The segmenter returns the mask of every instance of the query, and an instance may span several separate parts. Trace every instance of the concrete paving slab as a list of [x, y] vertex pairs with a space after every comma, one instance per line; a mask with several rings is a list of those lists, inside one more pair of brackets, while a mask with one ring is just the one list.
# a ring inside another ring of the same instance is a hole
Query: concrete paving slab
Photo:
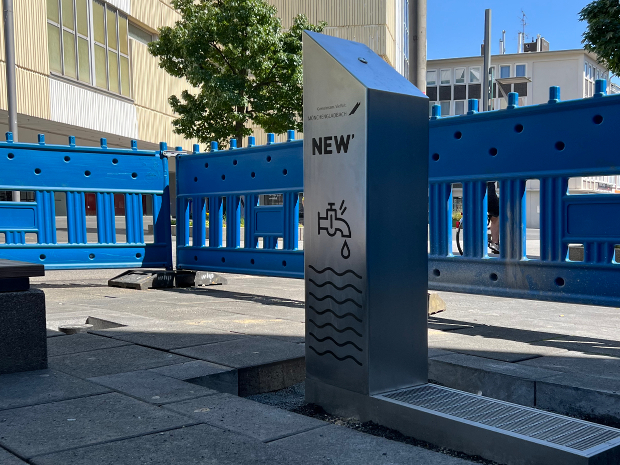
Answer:
[[301, 456], [292, 451], [282, 448], [275, 448], [247, 436], [206, 425], [198, 425], [150, 435], [48, 455], [40, 456], [31, 461], [35, 465], [120, 465], [134, 465], [138, 464], [161, 465], [181, 464], [187, 465], [319, 465], [326, 463]]
[[571, 335], [562, 337], [552, 338], [548, 340], [542, 341], [535, 343], [538, 345], [550, 347], [556, 347], [579, 352], [590, 353], [615, 357], [620, 357], [620, 341], [611, 340], [603, 338], [594, 338]]
[[160, 405], [173, 402], [178, 402], [198, 397], [217, 394], [217, 391], [148, 371], [139, 371], [137, 372], [121, 373], [112, 375], [90, 378], [89, 381], [105, 386], [114, 390], [152, 404]]
[[52, 329], [47, 329], [47, 336], [48, 338], [60, 336], [64, 336], [65, 334], [59, 331], [51, 330]]
[[217, 395], [200, 398], [178, 403], [169, 404], [164, 407], [192, 418], [199, 422], [241, 433], [262, 441], [267, 442], [316, 428], [326, 426], [325, 422], [239, 397], [227, 394], [217, 394]]
[[115, 440], [137, 436], [193, 424], [193, 420], [168, 410], [164, 410], [117, 393], [111, 393], [95, 396], [9, 410], [0, 412], [0, 444], [7, 449], [27, 459], [39, 455]]
[[537, 382], [536, 395], [536, 407], [549, 410], [563, 414], [605, 423], [616, 427], [620, 427], [620, 380], [599, 377], [590, 375], [573, 373], [563, 373]]
[[269, 443], [271, 447], [288, 449], [295, 452], [301, 457], [311, 458], [321, 462], [336, 463], [340, 465], [409, 465], [413, 464], [436, 465], [464, 465], [470, 462], [443, 454], [355, 431], [345, 427], [331, 425], [326, 427], [313, 430]]
[[528, 343], [538, 341], [544, 341], [549, 339], [553, 339], [564, 336], [562, 334], [540, 331], [525, 330], [525, 329], [496, 326], [483, 325], [470, 328], [453, 330], [455, 334], [459, 334], [471, 336], [480, 336], [486, 338], [498, 339], [511, 341]]
[[462, 354], [451, 354], [429, 359], [429, 380], [444, 386], [509, 402], [532, 407], [536, 406], [536, 381], [559, 374], [558, 372], [539, 368], [525, 366]]
[[561, 348], [539, 346], [527, 343], [492, 338], [488, 338], [481, 336], [473, 336], [460, 334], [454, 331], [447, 332], [442, 331], [431, 330], [429, 332], [429, 348], [435, 348], [440, 349], [508, 362], [516, 362], [529, 359], [566, 352], [566, 350]]
[[519, 362], [519, 364], [567, 373], [575, 373], [587, 375], [594, 375], [599, 377], [620, 380], [620, 358], [571, 351], [567, 351], [560, 354]]
[[167, 322], [160, 326], [149, 325], [141, 327], [138, 329], [134, 326], [102, 330], [90, 331], [90, 333], [153, 348], [164, 350], [169, 350], [236, 339], [242, 337], [241, 335], [221, 330], [206, 327], [199, 324], [192, 324], [192, 322], [180, 323], [175, 322], [173, 323]]
[[127, 345], [130, 343], [85, 333], [82, 333], [60, 338], [58, 337], [48, 340], [48, 353], [49, 357], [59, 356], [85, 352], [102, 349]]
[[49, 358], [49, 367], [82, 378], [89, 378], [126, 372], [137, 371], [191, 361], [190, 359], [181, 356], [139, 346], [131, 345], [123, 346]]
[[42, 370], [0, 375], [0, 410], [10, 409], [71, 399], [110, 392], [108, 388], [53, 370]]
[[174, 378], [221, 392], [238, 395], [239, 391], [239, 382], [238, 371], [232, 368], [219, 365], [200, 360], [153, 369], [149, 371]]
[[235, 368], [253, 367], [277, 362], [305, 357], [305, 349], [303, 345], [263, 337], [251, 336], [243, 338], [225, 342], [185, 348], [171, 351], [177, 354]]
[[26, 462], [23, 461], [14, 455], [8, 452], [0, 447], [0, 464], [5, 465], [26, 465]]

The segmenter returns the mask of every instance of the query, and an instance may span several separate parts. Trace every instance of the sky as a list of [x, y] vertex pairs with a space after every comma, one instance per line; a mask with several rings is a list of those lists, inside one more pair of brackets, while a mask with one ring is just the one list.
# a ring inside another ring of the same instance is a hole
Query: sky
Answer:
[[549, 41], [551, 50], [560, 50], [582, 48], [581, 39], [587, 25], [577, 19], [580, 10], [590, 2], [586, 0], [541, 0], [537, 1], [509, 0], [427, 0], [427, 23], [428, 59], [436, 59], [479, 55], [484, 36], [484, 10], [488, 8], [492, 10], [492, 54], [498, 54], [502, 30], [506, 30], [506, 53], [517, 53], [517, 33], [522, 30], [521, 18], [523, 10], [526, 16], [525, 31], [528, 43], [539, 34]]

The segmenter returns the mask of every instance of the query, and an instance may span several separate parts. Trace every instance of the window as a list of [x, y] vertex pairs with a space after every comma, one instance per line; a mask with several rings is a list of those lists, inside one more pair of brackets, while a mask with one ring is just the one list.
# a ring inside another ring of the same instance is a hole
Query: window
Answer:
[[465, 101], [455, 101], [455, 112], [454, 110], [455, 115], [464, 115], [465, 113]]
[[591, 79], [592, 77], [592, 67], [589, 63], [588, 65], [588, 78]]
[[510, 75], [511, 68], [510, 65], [501, 65], [500, 68], [500, 78], [508, 78], [512, 77]]
[[515, 73], [516, 77], [526, 77], [526, 65], [524, 64], [517, 64], [515, 68]]
[[458, 84], [464, 84], [465, 82], [465, 68], [456, 68], [455, 71], [455, 83]]
[[441, 82], [440, 80], [441, 85], [450, 85], [451, 83], [451, 70], [449, 69], [444, 69], [440, 71], [441, 75]]
[[471, 83], [480, 83], [481, 69], [480, 67], [470, 67], [469, 70], [470, 74], [469, 81]]
[[449, 101], [442, 101], [440, 102], [441, 110], [441, 116], [450, 116], [451, 112], [450, 114], [451, 102]]
[[597, 68], [595, 72], [596, 74], [596, 78], [597, 80], [600, 79], [600, 72]]
[[126, 17], [116, 10], [105, 4], [89, 0], [47, 0], [48, 55], [51, 71], [129, 97], [130, 93], [129, 55], [128, 44], [128, 22]]
[[437, 71], [435, 70], [431, 70], [433, 71], [427, 71], [427, 85], [429, 86], [433, 86], [437, 85]]

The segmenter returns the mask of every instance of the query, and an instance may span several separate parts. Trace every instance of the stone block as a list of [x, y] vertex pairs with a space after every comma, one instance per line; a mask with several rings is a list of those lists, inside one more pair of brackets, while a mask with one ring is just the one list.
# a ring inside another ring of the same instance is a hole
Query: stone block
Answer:
[[148, 371], [139, 371], [91, 378], [89, 380], [95, 383], [105, 386], [114, 390], [149, 403], [158, 405], [162, 405], [167, 403], [178, 402], [198, 397], [205, 396], [218, 393], [216, 391]]
[[0, 431], [0, 445], [27, 459], [39, 455], [157, 432], [190, 425], [196, 422], [187, 417], [139, 401], [116, 393], [100, 395], [9, 410], [1, 412]]
[[0, 375], [0, 410], [10, 409], [47, 403], [100, 394], [110, 392], [107, 388], [57, 371], [46, 369], [33, 371]]
[[271, 406], [227, 394], [217, 394], [217, 395], [194, 399], [188, 401], [166, 405], [166, 408], [190, 417], [197, 421], [244, 434], [265, 442], [296, 434], [327, 425], [322, 421], [300, 415]]
[[47, 340], [45, 306], [45, 296], [42, 290], [35, 289], [25, 291], [0, 293], [0, 374], [42, 369], [47, 368]]
[[152, 369], [149, 371], [174, 378], [221, 392], [237, 395], [239, 394], [239, 377], [236, 369], [215, 364], [200, 360], [190, 362]]
[[247, 436], [207, 425], [198, 425], [147, 435], [129, 439], [36, 457], [31, 461], [35, 465], [114, 465], [129, 464], [170, 465], [174, 464], [191, 465], [318, 465], [317, 460], [306, 458], [284, 448], [275, 448]]
[[48, 341], [48, 353], [50, 357], [65, 355], [121, 346], [128, 345], [130, 343], [109, 338], [83, 333], [70, 335], [69, 337], [57, 337]]
[[430, 315], [441, 312], [446, 310], [446, 306], [445, 301], [441, 298], [437, 292], [429, 291], [427, 301], [428, 310], [428, 314]]

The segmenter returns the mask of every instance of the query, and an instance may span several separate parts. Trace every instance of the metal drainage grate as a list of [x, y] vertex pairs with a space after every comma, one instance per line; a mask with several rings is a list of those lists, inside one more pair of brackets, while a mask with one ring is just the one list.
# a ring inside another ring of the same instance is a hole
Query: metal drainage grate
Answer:
[[377, 396], [426, 409], [501, 430], [583, 452], [620, 438], [620, 430], [562, 416], [534, 409], [474, 395], [430, 384], [406, 389]]

